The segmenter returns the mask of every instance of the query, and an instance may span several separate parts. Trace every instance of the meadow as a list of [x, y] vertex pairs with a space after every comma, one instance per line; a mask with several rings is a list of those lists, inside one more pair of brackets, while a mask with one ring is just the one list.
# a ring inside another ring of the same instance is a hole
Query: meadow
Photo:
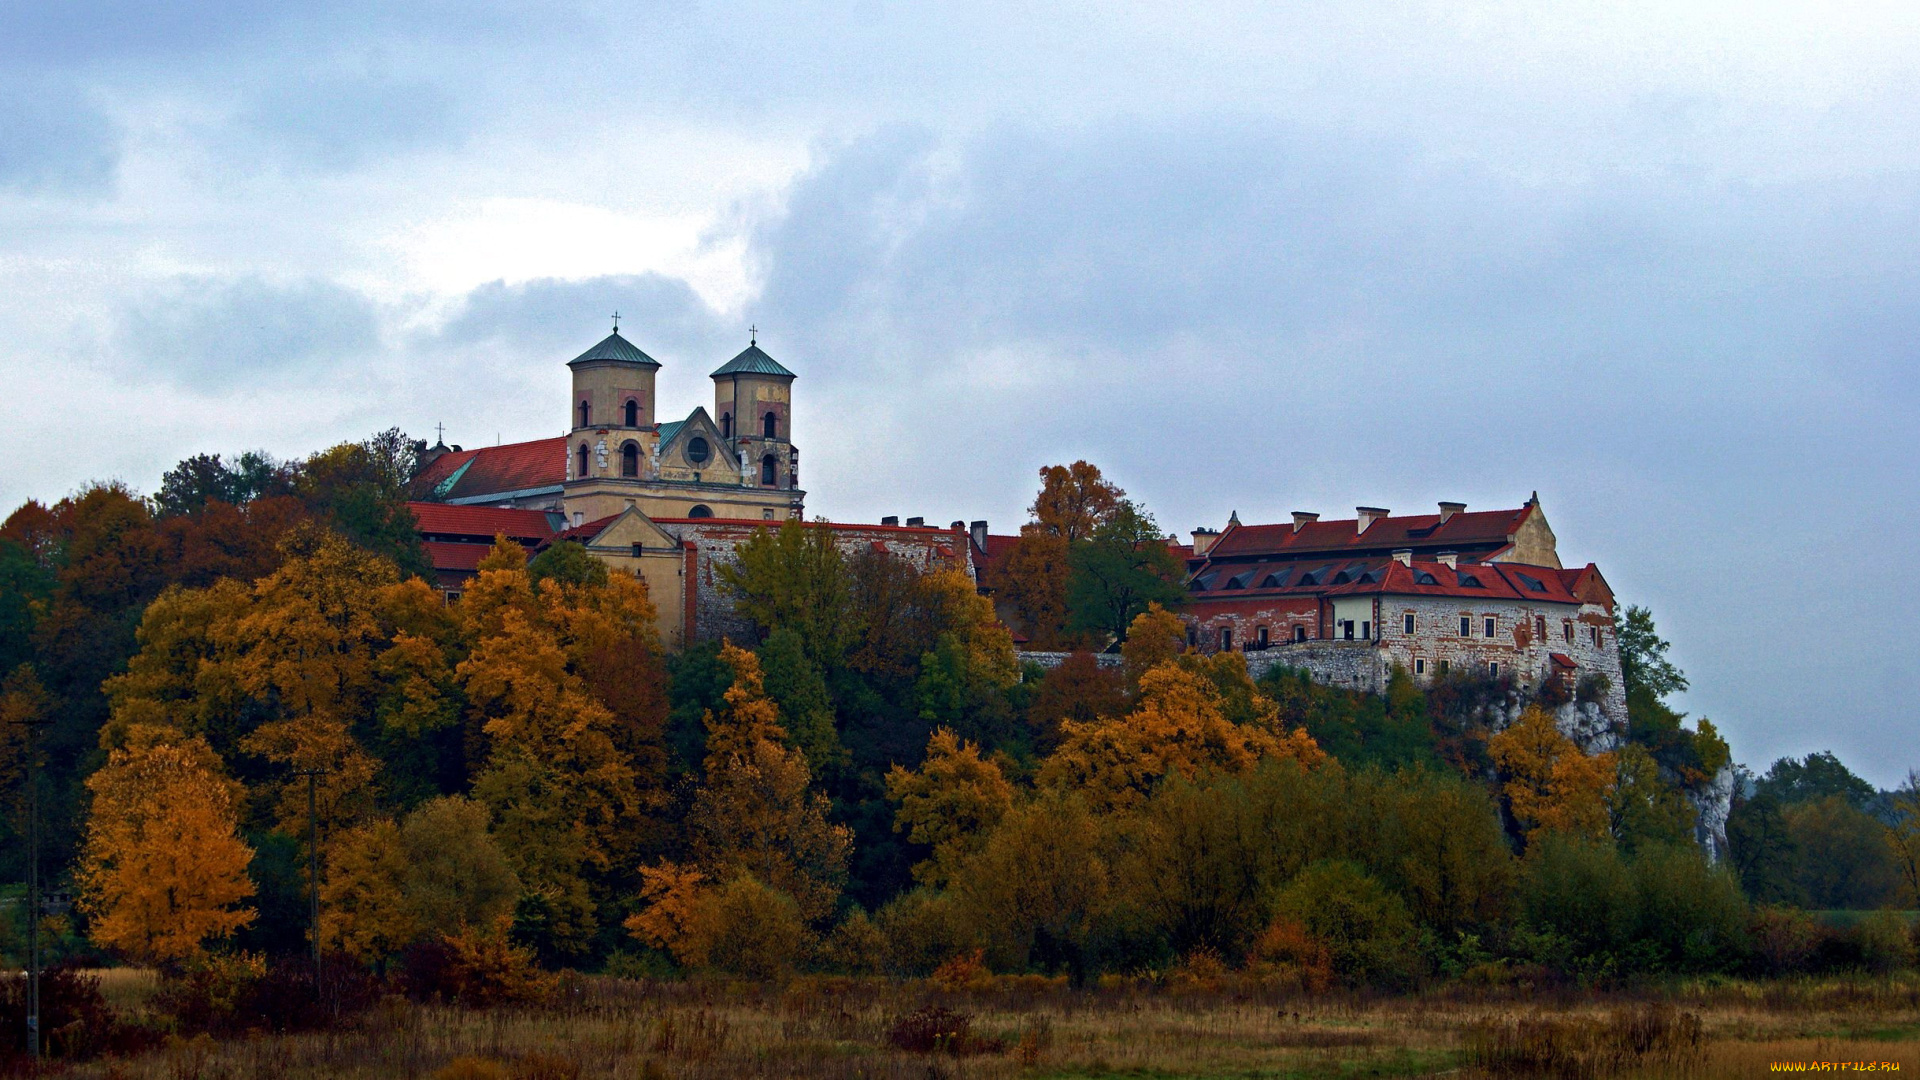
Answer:
[[[226, 1080], [230, 1078], [430, 1078], [434, 1080], [570, 1080], [671, 1077], [943, 1078], [1034, 1077], [1396, 1077], [1400, 1076], [1749, 1077], [1767, 1073], [1775, 1062], [1860, 1062], [1920, 1071], [1920, 982], [1910, 978], [1687, 982], [1605, 993], [1562, 987], [1455, 987], [1420, 995], [1276, 994], [1226, 979], [1154, 984], [1109, 978], [1098, 986], [1074, 990], [1058, 979], [1001, 976], [964, 988], [907, 980], [815, 978], [772, 984], [701, 980], [672, 982], [567, 975], [542, 1004], [477, 1009], [385, 998], [364, 1013], [318, 1033], [175, 1038], [140, 1055], [56, 1068], [56, 1075], [122, 1080]], [[103, 989], [119, 1011], [137, 1016], [155, 983], [139, 972], [104, 972]]]

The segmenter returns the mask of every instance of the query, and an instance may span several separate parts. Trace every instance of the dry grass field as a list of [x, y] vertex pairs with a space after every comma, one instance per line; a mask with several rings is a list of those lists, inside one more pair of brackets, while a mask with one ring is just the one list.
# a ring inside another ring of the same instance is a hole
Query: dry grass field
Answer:
[[[579, 1080], [741, 1076], [923, 1080], [1005, 1077], [1293, 1077], [1484, 1076], [1755, 1077], [1778, 1061], [1897, 1063], [1902, 1073], [1920, 1073], [1920, 982], [1888, 980], [1682, 986], [1638, 996], [1496, 991], [1382, 998], [1272, 996], [1207, 986], [1180, 992], [1122, 985], [1078, 992], [1044, 980], [1004, 980], [975, 991], [950, 991], [919, 983], [816, 979], [777, 988], [725, 983], [645, 983], [603, 978], [567, 979], [548, 1005], [481, 1010], [419, 1005], [395, 997], [332, 1032], [177, 1040], [142, 1057], [74, 1065], [62, 1075], [136, 1080], [431, 1078], [438, 1080]], [[135, 973], [111, 973], [103, 986], [116, 1005], [137, 1010], [152, 981]]]

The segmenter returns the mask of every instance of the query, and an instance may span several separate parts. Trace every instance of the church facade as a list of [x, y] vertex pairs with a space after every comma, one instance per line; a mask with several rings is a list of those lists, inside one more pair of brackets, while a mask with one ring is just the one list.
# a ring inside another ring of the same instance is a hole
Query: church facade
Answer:
[[950, 528], [927, 527], [919, 519], [870, 525], [806, 522], [793, 435], [793, 374], [754, 342], [713, 372], [713, 409], [698, 405], [682, 419], [660, 420], [654, 382], [661, 364], [616, 331], [571, 361], [566, 435], [472, 450], [435, 445], [412, 483], [412, 509], [439, 584], [450, 601], [457, 598], [498, 535], [536, 552], [558, 542], [576, 541], [610, 567], [645, 579], [659, 616], [663, 644], [670, 648], [745, 632], [716, 571], [755, 530], [792, 519], [831, 531], [842, 551], [877, 550], [928, 568], [948, 565], [973, 573], [967, 530], [957, 521]]

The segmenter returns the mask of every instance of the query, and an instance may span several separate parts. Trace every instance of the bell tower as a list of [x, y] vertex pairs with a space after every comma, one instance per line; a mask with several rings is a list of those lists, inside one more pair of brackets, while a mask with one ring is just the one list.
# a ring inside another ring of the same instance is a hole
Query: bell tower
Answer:
[[661, 365], [618, 333], [617, 314], [614, 332], [570, 362], [571, 390], [567, 475], [569, 483], [598, 478], [645, 479], [659, 426], [655, 408], [655, 376]]
[[792, 442], [792, 384], [797, 376], [757, 347], [757, 333], [751, 336], [749, 347], [711, 374], [715, 384], [715, 419], [733, 454], [744, 462], [744, 474], [750, 484], [764, 489], [798, 489], [798, 454]]

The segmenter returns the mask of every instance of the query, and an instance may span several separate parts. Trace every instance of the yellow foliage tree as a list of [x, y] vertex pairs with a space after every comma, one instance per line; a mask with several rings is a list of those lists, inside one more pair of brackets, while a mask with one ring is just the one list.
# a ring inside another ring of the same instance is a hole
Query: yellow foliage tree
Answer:
[[401, 845], [398, 825], [389, 820], [380, 820], [353, 828], [338, 836], [330, 851], [321, 896], [321, 937], [324, 945], [364, 961], [381, 961], [419, 937], [420, 926], [404, 894], [403, 881], [407, 868], [406, 853]]
[[1019, 662], [1010, 631], [996, 616], [991, 600], [981, 594], [971, 576], [957, 569], [947, 568], [930, 572], [922, 578], [921, 584], [942, 634], [951, 635], [964, 653], [970, 678], [998, 690], [1005, 690], [1019, 681]]
[[1141, 677], [1149, 670], [1184, 654], [1187, 647], [1187, 625], [1177, 616], [1155, 602], [1133, 620], [1121, 648], [1127, 685], [1130, 691], [1137, 691]]
[[742, 871], [793, 898], [806, 922], [818, 921], [830, 914], [844, 879], [851, 846], [851, 830], [827, 821], [830, 804], [825, 796], [812, 790], [804, 755], [786, 745], [776, 706], [765, 695], [757, 656], [728, 643], [721, 656], [735, 674], [721, 713], [707, 715], [708, 743], [704, 780], [687, 820], [696, 866], [713, 881], [730, 881]]
[[713, 937], [712, 912], [709, 902], [712, 888], [704, 874], [688, 866], [663, 861], [659, 866], [640, 868], [642, 910], [626, 919], [623, 925], [639, 941], [669, 951], [680, 964], [691, 967], [704, 966]]
[[1142, 675], [1137, 703], [1131, 715], [1088, 723], [1063, 721], [1061, 745], [1041, 767], [1040, 782], [1051, 788], [1082, 791], [1095, 808], [1124, 811], [1138, 805], [1161, 779], [1176, 774], [1190, 778], [1202, 770], [1246, 774], [1265, 756], [1287, 757], [1311, 767], [1325, 760], [1325, 754], [1304, 730], [1281, 733], [1263, 724], [1234, 724], [1223, 713], [1224, 698], [1214, 680], [1177, 661], [1164, 662]]
[[147, 963], [181, 960], [199, 953], [207, 939], [222, 936], [251, 923], [255, 912], [242, 904], [256, 891], [246, 871], [254, 852], [237, 837], [238, 785], [222, 776], [218, 759], [202, 738], [180, 738], [170, 731], [136, 727], [129, 731], [125, 746], [111, 751], [107, 764], [86, 781], [94, 796], [77, 874], [84, 909], [93, 917], [92, 936], [99, 943]]
[[1533, 705], [1508, 727], [1488, 740], [1489, 753], [1504, 779], [1502, 790], [1511, 813], [1524, 831], [1530, 844], [1542, 833], [1559, 832], [1600, 840], [1608, 835], [1609, 815], [1607, 796], [1617, 776], [1613, 754], [1586, 755], [1559, 730], [1550, 712]]
[[977, 745], [960, 740], [950, 729], [939, 728], [930, 737], [925, 760], [917, 771], [895, 765], [886, 777], [888, 797], [900, 805], [893, 829], [907, 832], [909, 841], [933, 848], [931, 857], [912, 868], [916, 879], [932, 885], [944, 885], [951, 877], [961, 860], [984, 844], [987, 836], [1013, 805], [1013, 790], [996, 763], [981, 759]]

